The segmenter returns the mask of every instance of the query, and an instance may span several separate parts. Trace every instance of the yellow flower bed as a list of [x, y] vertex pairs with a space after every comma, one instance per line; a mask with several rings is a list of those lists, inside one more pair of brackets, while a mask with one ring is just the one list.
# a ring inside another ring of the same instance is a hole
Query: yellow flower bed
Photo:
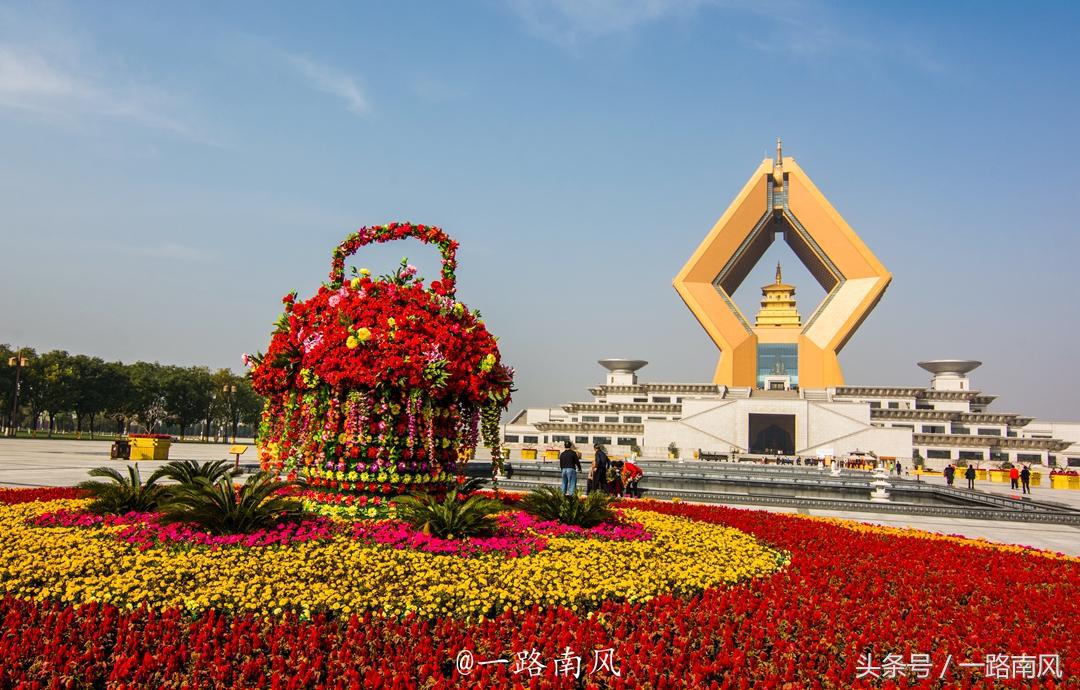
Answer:
[[519, 610], [534, 604], [566, 606], [575, 610], [591, 610], [605, 600], [645, 601], [661, 594], [688, 595], [776, 571], [788, 561], [789, 555], [767, 547], [739, 530], [641, 510], [624, 510], [627, 519], [642, 523], [654, 538], [647, 541], [614, 541], [551, 537], [545, 550], [515, 559], [496, 554], [466, 558], [364, 544], [344, 536], [283, 546], [169, 549], [158, 547], [143, 551], [106, 534], [117, 527], [32, 527], [24, 522], [35, 514], [84, 506], [86, 501], [61, 501], [0, 506], [0, 591], [20, 597], [74, 602], [105, 601], [129, 609], [143, 602], [155, 607], [179, 606], [195, 613], [209, 608], [279, 614], [288, 609], [306, 616], [319, 611], [345, 614], [370, 609], [393, 615], [416, 612], [424, 616], [482, 617], [504, 609]]

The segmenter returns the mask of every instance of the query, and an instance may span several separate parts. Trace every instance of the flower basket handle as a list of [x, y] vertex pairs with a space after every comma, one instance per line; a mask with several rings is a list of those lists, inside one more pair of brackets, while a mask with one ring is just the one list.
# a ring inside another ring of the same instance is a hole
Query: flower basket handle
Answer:
[[442, 259], [440, 289], [433, 290], [454, 299], [456, 289], [456, 251], [459, 245], [439, 227], [395, 222], [384, 225], [364, 227], [345, 238], [332, 252], [332, 266], [329, 276], [331, 285], [337, 289], [344, 284], [345, 272], [344, 267], [346, 258], [356, 253], [361, 247], [375, 243], [382, 243], [409, 238], [414, 238], [425, 244], [433, 245], [438, 248]]

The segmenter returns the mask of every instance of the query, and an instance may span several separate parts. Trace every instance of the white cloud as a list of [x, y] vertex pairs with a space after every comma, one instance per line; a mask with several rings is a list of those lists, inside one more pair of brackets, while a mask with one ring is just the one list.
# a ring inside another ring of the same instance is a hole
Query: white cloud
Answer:
[[891, 33], [871, 32], [847, 25], [816, 0], [771, 0], [767, 3], [748, 0], [504, 0], [529, 31], [539, 37], [571, 50], [585, 42], [603, 37], [631, 33], [647, 25], [673, 18], [686, 18], [707, 10], [721, 10], [753, 16], [762, 21], [762, 32], [741, 39], [747, 46], [764, 53], [805, 61], [838, 54], [871, 56], [906, 64], [930, 73], [946, 73], [947, 67], [937, 59], [933, 51], [920, 42]]
[[571, 47], [587, 39], [626, 32], [671, 15], [688, 14], [704, 5], [719, 4], [718, 0], [510, 0], [510, 6], [534, 34], [567, 47]]
[[364, 115], [370, 112], [370, 105], [363, 91], [352, 76], [302, 55], [287, 55], [287, 59], [293, 67], [308, 83], [311, 88], [334, 96], [342, 100], [349, 111], [359, 115]]
[[0, 108], [29, 112], [57, 121], [65, 121], [79, 124], [90, 118], [103, 118], [168, 132], [186, 139], [212, 145], [217, 143], [176, 115], [175, 99], [161, 91], [147, 86], [123, 84], [119, 78], [98, 76], [59, 57], [50, 56], [31, 48], [0, 42]]

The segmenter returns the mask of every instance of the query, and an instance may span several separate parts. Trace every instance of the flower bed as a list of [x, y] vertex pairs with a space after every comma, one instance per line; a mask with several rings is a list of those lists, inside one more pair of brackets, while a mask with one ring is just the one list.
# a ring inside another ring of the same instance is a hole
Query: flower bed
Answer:
[[[415, 612], [422, 615], [475, 617], [535, 604], [587, 610], [608, 599], [642, 601], [663, 594], [691, 595], [708, 588], [774, 572], [787, 558], [737, 530], [665, 516], [649, 511], [626, 510], [628, 525], [595, 529], [595, 534], [561, 529], [525, 518], [504, 517], [511, 538], [459, 542], [447, 547], [444, 542], [379, 523], [355, 526], [353, 533], [304, 527], [313, 538], [291, 540], [271, 531], [246, 538], [216, 537], [149, 524], [145, 514], [99, 519], [71, 515], [81, 502], [57, 501], [16, 505], [0, 509], [0, 590], [25, 597], [54, 598], [78, 603], [102, 601], [133, 607], [145, 602], [157, 607], [178, 606], [195, 613], [208, 608], [271, 614], [294, 611], [306, 616], [319, 612], [342, 614], [371, 609], [394, 615]], [[197, 546], [258, 546], [267, 542], [279, 548], [193, 548]], [[186, 540], [190, 549], [149, 548]]]
[[[765, 576], [707, 588], [694, 596], [661, 594], [645, 601], [603, 600], [590, 612], [522, 603], [484, 620], [412, 614], [386, 617], [373, 612], [313, 616], [232, 614], [206, 610], [195, 615], [155, 598], [149, 607], [90, 603], [78, 608], [51, 596], [36, 602], [29, 591], [0, 599], [5, 635], [0, 636], [0, 687], [227, 688], [505, 687], [578, 687], [577, 680], [557, 677], [551, 662], [568, 648], [583, 656], [582, 685], [589, 688], [762, 687], [1077, 687], [1080, 662], [1073, 652], [1080, 616], [1080, 561], [1034, 551], [847, 523], [717, 507], [633, 501], [635, 519], [680, 518], [673, 524], [733, 528], [791, 554], [791, 564]], [[991, 654], [1041, 655], [1061, 654], [1061, 679], [987, 680], [984, 664]], [[935, 666], [928, 680], [858, 679], [860, 661], [869, 652], [879, 665], [887, 655], [927, 654]], [[516, 652], [533, 651], [547, 666], [535, 680], [506, 663], [478, 666], [466, 677], [455, 669], [455, 658], [464, 648], [480, 659], [516, 658]], [[621, 676], [591, 672], [593, 650], [610, 649]], [[426, 586], [442, 589], [474, 574], [441, 568]], [[98, 582], [121, 581], [132, 587], [168, 589], [174, 580], [153, 585], [116, 570]], [[244, 574], [259, 578], [247, 596], [271, 598], [278, 593], [258, 570]], [[2, 508], [6, 532], [11, 511], [45, 511], [41, 505]], [[0, 552], [10, 562], [15, 545], [7, 536]], [[622, 543], [636, 549], [656, 548], [655, 541]], [[57, 552], [44, 544], [35, 556], [42, 560]], [[12, 592], [10, 575], [0, 574], [4, 589]], [[445, 563], [471, 561], [431, 555]], [[619, 579], [634, 578], [638, 573], [618, 571]], [[318, 570], [324, 563], [315, 558], [308, 567]], [[947, 658], [952, 664], [938, 680]]]

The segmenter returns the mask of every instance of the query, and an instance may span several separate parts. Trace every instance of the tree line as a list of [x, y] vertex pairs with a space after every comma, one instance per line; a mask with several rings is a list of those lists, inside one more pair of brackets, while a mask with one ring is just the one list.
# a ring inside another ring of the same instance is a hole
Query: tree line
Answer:
[[[117, 434], [132, 432], [194, 434], [208, 441], [215, 432], [237, 436], [240, 426], [257, 427], [263, 404], [262, 398], [252, 390], [249, 379], [225, 368], [214, 371], [202, 366], [184, 367], [141, 361], [130, 364], [106, 361], [101, 358], [55, 350], [39, 354], [30, 348], [22, 348], [17, 352], [10, 345], [0, 344], [0, 416], [8, 429], [48, 430], [49, 437], [56, 431], [89, 432], [91, 439], [99, 429], [106, 428]], [[19, 381], [16, 405], [16, 377]]]

